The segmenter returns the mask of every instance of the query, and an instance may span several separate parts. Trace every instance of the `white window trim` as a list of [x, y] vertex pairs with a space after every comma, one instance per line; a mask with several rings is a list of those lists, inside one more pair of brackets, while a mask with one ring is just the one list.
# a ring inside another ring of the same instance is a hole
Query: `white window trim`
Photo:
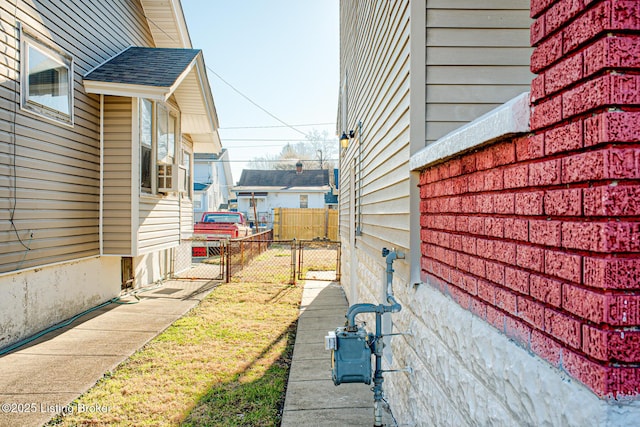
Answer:
[[[169, 117], [174, 116], [176, 120], [175, 131], [174, 153], [172, 165], [177, 169], [181, 166], [182, 152], [186, 147], [182, 143], [182, 134], [180, 124], [181, 122], [180, 111], [171, 105], [166, 103], [160, 103], [151, 99], [145, 98], [137, 98], [138, 119], [137, 122], [139, 167], [138, 168], [138, 190], [141, 197], [156, 198], [166, 197], [169, 193], [159, 192], [158, 187], [158, 165], [163, 163], [159, 162], [157, 158], [158, 148], [158, 128], [157, 124], [158, 116], [158, 108], [164, 108], [167, 112]], [[151, 191], [148, 192], [142, 188], [142, 145], [141, 130], [142, 110], [141, 106], [144, 99], [152, 103], [152, 122], [151, 127], [152, 141], [151, 164]], [[193, 163], [193, 153], [191, 153], [192, 158]]]
[[[72, 127], [74, 126], [74, 64], [73, 57], [60, 49], [42, 41], [42, 40], [29, 32], [25, 32], [21, 25], [18, 26], [20, 42], [20, 106], [21, 110], [38, 116], [56, 123]], [[30, 47], [37, 49], [38, 51], [65, 66], [68, 70], [68, 82], [69, 114], [44, 105], [32, 100], [28, 99], [28, 58], [27, 54]]]
[[309, 195], [307, 194], [300, 194], [299, 197], [299, 207], [302, 208], [303, 208], [303, 199], [304, 197], [305, 201], [304, 204], [306, 205], [304, 208], [308, 208], [309, 206]]
[[150, 170], [150, 187], [149, 191], [142, 187], [142, 164], [143, 160], [142, 151], [142, 105], [145, 99], [141, 98], [138, 98], [137, 108], [138, 112], [137, 130], [138, 134], [138, 155], [139, 159], [138, 174], [138, 189], [141, 196], [151, 196], [155, 194], [156, 173], [154, 169], [155, 148], [154, 139], [156, 121], [154, 120], [155, 114], [155, 102], [148, 100], [151, 104], [151, 152], [150, 157], [151, 161]]
[[[194, 156], [193, 149], [187, 145], [182, 144], [182, 141], [180, 141], [181, 146], [180, 155], [180, 164], [183, 165], [185, 153], [189, 155], [189, 172], [187, 186], [187, 191], [183, 194], [184, 198], [189, 200], [193, 200], [194, 193], [193, 186], [193, 178]], [[181, 138], [183, 136], [180, 134]]]

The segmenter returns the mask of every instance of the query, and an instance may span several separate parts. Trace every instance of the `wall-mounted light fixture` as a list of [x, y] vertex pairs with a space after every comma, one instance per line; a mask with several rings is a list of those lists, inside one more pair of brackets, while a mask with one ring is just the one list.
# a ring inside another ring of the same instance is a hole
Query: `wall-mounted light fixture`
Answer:
[[343, 131], [343, 132], [340, 138], [340, 142], [341, 148], [345, 149], [348, 147], [349, 143], [349, 139], [351, 139], [355, 136], [355, 132], [354, 130], [350, 130], [348, 134], [347, 133]]

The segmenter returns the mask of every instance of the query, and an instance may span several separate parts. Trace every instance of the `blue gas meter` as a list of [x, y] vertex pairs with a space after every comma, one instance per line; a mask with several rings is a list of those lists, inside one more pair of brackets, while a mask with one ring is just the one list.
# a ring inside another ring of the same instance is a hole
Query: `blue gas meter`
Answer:
[[370, 384], [372, 377], [370, 338], [365, 329], [361, 327], [356, 327], [355, 330], [350, 330], [346, 327], [338, 327], [335, 332], [331, 331], [325, 338], [325, 348], [332, 351], [332, 378], [335, 385], [346, 383], [359, 383]]

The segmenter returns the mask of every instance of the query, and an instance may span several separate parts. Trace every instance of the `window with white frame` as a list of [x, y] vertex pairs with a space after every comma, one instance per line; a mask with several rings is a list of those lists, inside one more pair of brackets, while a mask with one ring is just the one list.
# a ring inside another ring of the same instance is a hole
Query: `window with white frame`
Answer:
[[160, 164], [175, 164], [175, 142], [176, 120], [175, 116], [168, 111], [166, 107], [160, 104], [156, 104], [157, 114], [157, 162]]
[[73, 60], [71, 56], [41, 42], [21, 30], [21, 108], [37, 114], [69, 125], [73, 125]]
[[194, 194], [193, 199], [193, 207], [196, 209], [200, 209], [203, 207], [202, 204], [203, 197], [202, 194]]
[[308, 195], [300, 195], [299, 198], [299, 202], [300, 208], [308, 208]]
[[140, 158], [140, 169], [141, 191], [144, 193], [152, 193], [153, 171], [153, 103], [146, 99], [141, 99], [140, 104], [140, 145], [141, 149]]
[[191, 161], [192, 155], [191, 151], [186, 149], [182, 149], [182, 165], [185, 171], [184, 176], [184, 180], [183, 187], [185, 190], [185, 197], [191, 197], [192, 190], [191, 185]]
[[178, 115], [165, 105], [145, 99], [140, 99], [139, 109], [140, 153], [140, 178], [141, 192], [149, 194], [185, 191], [185, 168], [177, 163], [176, 149], [180, 139], [180, 135]]

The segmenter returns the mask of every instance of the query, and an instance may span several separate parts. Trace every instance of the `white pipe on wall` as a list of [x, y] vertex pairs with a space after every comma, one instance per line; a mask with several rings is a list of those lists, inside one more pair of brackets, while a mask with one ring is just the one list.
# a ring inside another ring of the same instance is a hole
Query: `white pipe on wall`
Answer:
[[102, 257], [103, 253], [103, 218], [104, 196], [104, 94], [100, 94], [100, 134], [99, 138], [100, 150], [100, 162], [99, 169], [100, 167], [99, 184], [99, 252]]

